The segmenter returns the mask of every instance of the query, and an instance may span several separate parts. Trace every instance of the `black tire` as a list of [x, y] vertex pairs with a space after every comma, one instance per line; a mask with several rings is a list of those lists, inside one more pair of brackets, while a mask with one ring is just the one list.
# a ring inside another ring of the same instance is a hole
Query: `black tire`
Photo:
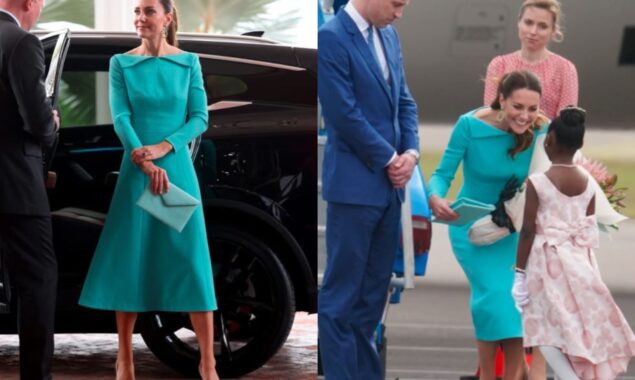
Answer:
[[[219, 226], [211, 225], [208, 234], [213, 265], [216, 294], [219, 309], [214, 314], [216, 368], [220, 377], [239, 377], [262, 366], [276, 353], [288, 337], [295, 315], [295, 301], [292, 283], [287, 272], [273, 251], [259, 238], [232, 226]], [[141, 334], [148, 347], [160, 360], [173, 369], [189, 377], [198, 378], [199, 351], [187, 313], [145, 313], [140, 320]], [[183, 337], [183, 330], [187, 336]]]

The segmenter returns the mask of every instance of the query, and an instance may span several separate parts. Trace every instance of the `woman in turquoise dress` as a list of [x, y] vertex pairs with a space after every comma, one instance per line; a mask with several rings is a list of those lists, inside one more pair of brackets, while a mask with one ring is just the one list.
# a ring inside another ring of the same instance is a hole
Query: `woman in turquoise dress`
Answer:
[[137, 0], [135, 26], [142, 41], [140, 46], [125, 54], [114, 55], [110, 62], [110, 104], [115, 131], [123, 144], [124, 152], [120, 173], [106, 221], [80, 297], [80, 304], [86, 307], [116, 311], [119, 346], [116, 367], [118, 380], [134, 379], [131, 339], [137, 313], [148, 311], [170, 311], [189, 312], [201, 352], [200, 374], [203, 379], [217, 379], [213, 349], [213, 311], [217, 308], [203, 211], [200, 204], [181, 232], [160, 221], [135, 204], [148, 185], [156, 196], [169, 191], [172, 184], [200, 200], [200, 190], [187, 146], [190, 141], [207, 129], [208, 123], [207, 101], [198, 56], [176, 49], [176, 10], [171, 0]]
[[[544, 125], [548, 120], [539, 113], [541, 86], [538, 78], [528, 71], [514, 71], [502, 77], [498, 87], [497, 95], [492, 105], [468, 112], [459, 118], [440, 163], [429, 181], [430, 207], [436, 217], [445, 220], [452, 220], [458, 217], [449, 206], [450, 202], [445, 197], [459, 165], [463, 163], [463, 185], [457, 197], [467, 197], [484, 203], [495, 204], [507, 181], [513, 176], [522, 182], [527, 178], [536, 135], [544, 132]], [[497, 347], [502, 344], [505, 355], [505, 379], [520, 379], [525, 372], [521, 317], [515, 308], [511, 293], [518, 236], [515, 232], [490, 245], [476, 246], [468, 240], [468, 231], [472, 223], [461, 226], [449, 226], [449, 233], [453, 251], [469, 282], [471, 291], [470, 303], [479, 357], [481, 379], [495, 379], [494, 359]]]

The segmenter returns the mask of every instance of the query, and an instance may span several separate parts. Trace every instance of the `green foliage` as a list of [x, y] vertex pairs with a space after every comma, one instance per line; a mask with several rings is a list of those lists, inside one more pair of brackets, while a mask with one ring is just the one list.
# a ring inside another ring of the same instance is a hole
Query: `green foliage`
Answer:
[[[95, 23], [94, 16], [94, 0], [47, 0], [46, 5], [39, 20], [39, 23], [43, 23], [59, 21], [65, 21], [83, 25], [93, 29]], [[106, 0], [98, 0], [101, 1], [108, 1]]]
[[[285, 42], [291, 42], [293, 37], [291, 29], [297, 25], [301, 19], [299, 13], [296, 9], [291, 9], [285, 12], [269, 12], [269, 7], [281, 0], [174, 0], [178, 11], [179, 21], [179, 31], [186, 32], [216, 33], [221, 34], [240, 34], [252, 31], [264, 31], [266, 37]], [[39, 21], [41, 23], [60, 21], [66, 21], [94, 28], [95, 23], [94, 10], [94, 1], [109, 1], [107, 0], [47, 0], [46, 6], [43, 11]], [[290, 0], [288, 4], [293, 4]]]
[[60, 84], [60, 113], [62, 117], [62, 123], [64, 127], [77, 126], [94, 125], [96, 118], [96, 111], [95, 106], [96, 102], [95, 83], [95, 73], [89, 72], [78, 72], [74, 73], [65, 73]]
[[271, 14], [268, 10], [269, 6], [280, 0], [175, 0], [179, 16], [179, 30], [190, 32], [239, 34], [251, 31], [265, 31], [265, 37], [286, 41], [291, 40], [292, 36], [288, 31], [299, 23], [300, 19], [297, 10], [290, 10], [281, 14]]

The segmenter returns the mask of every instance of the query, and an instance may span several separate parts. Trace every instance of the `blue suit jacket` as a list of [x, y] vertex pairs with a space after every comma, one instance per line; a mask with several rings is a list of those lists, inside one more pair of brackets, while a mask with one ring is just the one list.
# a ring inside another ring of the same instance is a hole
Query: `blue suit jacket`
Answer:
[[[389, 84], [383, 77], [379, 65], [374, 58], [365, 39], [348, 13], [343, 11], [321, 28], [318, 34], [318, 93], [328, 134], [323, 163], [323, 196], [326, 201], [351, 204], [378, 206], [386, 205], [394, 191], [387, 175], [385, 166], [396, 151], [399, 155], [408, 149], [419, 149], [417, 128], [418, 124], [416, 105], [405, 82], [400, 45], [396, 30], [391, 25], [381, 29], [377, 35], [381, 38], [390, 73]], [[403, 189], [399, 196], [403, 200]]]

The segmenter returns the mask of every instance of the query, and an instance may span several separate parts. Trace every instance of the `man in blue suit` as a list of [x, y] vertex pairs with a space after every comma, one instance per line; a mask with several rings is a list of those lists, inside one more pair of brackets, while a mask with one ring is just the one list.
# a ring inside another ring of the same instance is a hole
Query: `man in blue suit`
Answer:
[[319, 328], [320, 348], [325, 378], [329, 380], [382, 379], [382, 368], [373, 337], [386, 300], [392, 265], [398, 246], [401, 201], [404, 197], [404, 188], [418, 160], [417, 110], [405, 81], [397, 31], [389, 24], [400, 17], [409, 0], [352, 0], [333, 19], [322, 27], [318, 34], [318, 91], [328, 135], [323, 162], [323, 195], [327, 203], [327, 265], [319, 295]]

